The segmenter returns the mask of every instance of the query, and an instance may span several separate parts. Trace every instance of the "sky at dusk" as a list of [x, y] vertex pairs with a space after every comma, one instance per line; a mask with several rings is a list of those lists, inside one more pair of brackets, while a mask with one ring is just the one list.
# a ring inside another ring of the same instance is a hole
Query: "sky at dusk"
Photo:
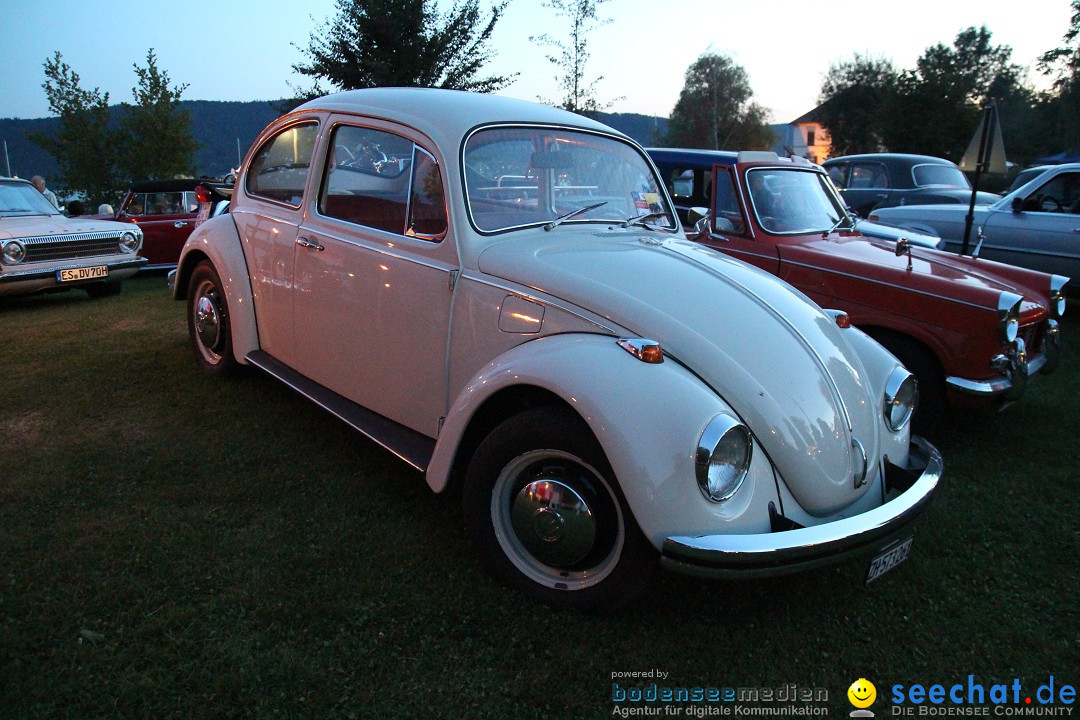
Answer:
[[[1027, 0], [1022, 3], [958, 0], [856, 1], [730, 0], [609, 0], [598, 11], [612, 22], [589, 35], [588, 80], [600, 76], [598, 100], [615, 100], [609, 111], [668, 116], [678, 97], [687, 67], [705, 50], [727, 55], [747, 70], [757, 102], [769, 109], [773, 122], [788, 122], [815, 107], [822, 79], [831, 64], [851, 58], [855, 52], [891, 59], [898, 68], [909, 68], [929, 45], [951, 42], [963, 27], [986, 24], [996, 43], [1013, 47], [1013, 61], [1027, 68], [1036, 87], [1046, 87], [1034, 64], [1040, 53], [1060, 45], [1070, 19], [1069, 0]], [[225, 3], [154, 3], [111, 0], [96, 2], [0, 0], [0, 43], [5, 55], [0, 97], [0, 118], [48, 117], [43, 64], [57, 50], [82, 79], [82, 86], [110, 92], [110, 102], [130, 102], [136, 79], [131, 65], [144, 65], [148, 48], [155, 48], [159, 68], [167, 71], [173, 83], [187, 83], [184, 100], [271, 100], [293, 95], [295, 87], [309, 88], [309, 81], [292, 70], [313, 31], [335, 13], [333, 0], [293, 2], [236, 0]], [[555, 79], [558, 69], [545, 60], [546, 50], [529, 39], [545, 32], [562, 39], [568, 26], [537, 0], [512, 0], [495, 30], [492, 43], [497, 55], [486, 70], [495, 74], [519, 73], [515, 82], [499, 94], [525, 99], [559, 98]]]

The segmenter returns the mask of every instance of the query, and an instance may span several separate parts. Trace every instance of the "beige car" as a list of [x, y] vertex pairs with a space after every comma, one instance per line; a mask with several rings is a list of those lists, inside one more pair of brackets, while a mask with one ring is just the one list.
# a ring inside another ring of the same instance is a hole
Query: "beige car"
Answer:
[[66, 218], [27, 180], [0, 177], [0, 296], [64, 290], [75, 288], [83, 289], [93, 298], [120, 293], [122, 280], [136, 273], [148, 261], [136, 256], [144, 239], [141, 230], [133, 224], [84, 218]]

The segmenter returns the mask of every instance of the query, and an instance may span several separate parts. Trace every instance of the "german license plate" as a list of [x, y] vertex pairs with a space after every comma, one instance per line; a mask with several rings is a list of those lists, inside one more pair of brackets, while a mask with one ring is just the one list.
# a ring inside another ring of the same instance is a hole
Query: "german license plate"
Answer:
[[61, 283], [86, 280], [106, 278], [108, 275], [108, 266], [92, 266], [91, 267], [64, 269], [57, 270], [57, 280]]
[[866, 579], [867, 584], [879, 578], [905, 561], [910, 555], [914, 537], [909, 537], [891, 544], [873, 558], [870, 564]]

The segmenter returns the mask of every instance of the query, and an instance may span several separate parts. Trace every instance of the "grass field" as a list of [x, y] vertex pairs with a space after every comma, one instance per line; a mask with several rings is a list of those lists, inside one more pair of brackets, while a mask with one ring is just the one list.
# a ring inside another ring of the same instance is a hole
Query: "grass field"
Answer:
[[946, 461], [945, 480], [927, 515], [918, 524], [912, 560], [876, 584], [863, 587], [861, 561], [775, 581], [711, 582], [664, 573], [640, 604], [613, 618], [554, 612], [507, 590], [483, 573], [465, 540], [455, 503], [430, 493], [421, 476], [257, 370], [227, 382], [200, 375], [188, 349], [182, 304], [169, 301], [161, 275], [128, 281], [121, 296], [91, 301], [81, 292], [0, 301], [0, 718], [599, 718], [612, 716], [612, 673], [659, 669], [670, 686], [827, 688], [832, 717], [847, 717], [846, 688], [861, 676], [878, 685], [877, 717], [888, 717], [887, 691], [893, 684], [1011, 683], [1015, 677], [1031, 692], [1054, 675], [1056, 684], [1080, 682], [1080, 530], [1076, 455], [1080, 433], [1080, 321], [1065, 319], [1066, 357], [1057, 374], [1036, 381], [1022, 402], [1002, 412], [956, 414], [936, 441]]

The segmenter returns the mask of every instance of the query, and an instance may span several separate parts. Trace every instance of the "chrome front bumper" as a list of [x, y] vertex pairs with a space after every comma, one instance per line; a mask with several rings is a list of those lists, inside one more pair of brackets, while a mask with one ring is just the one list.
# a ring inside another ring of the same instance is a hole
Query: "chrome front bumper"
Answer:
[[1030, 377], [1037, 374], [1048, 374], [1054, 371], [1059, 363], [1062, 341], [1060, 327], [1056, 320], [1049, 320], [1043, 343], [1043, 353], [1028, 360], [1024, 341], [1018, 338], [1008, 352], [993, 359], [992, 366], [1000, 371], [1002, 375], [986, 380], [973, 380], [952, 376], [945, 380], [950, 388], [968, 394], [986, 397], [1000, 395], [1006, 401], [1015, 401], [1024, 394]]
[[909, 488], [891, 500], [878, 507], [859, 515], [816, 526], [763, 534], [745, 535], [674, 536], [665, 539], [661, 552], [661, 559], [664, 566], [679, 572], [712, 577], [747, 577], [780, 575], [834, 563], [849, 556], [880, 550], [899, 535], [929, 502], [941, 478], [943, 467], [940, 452], [920, 437], [912, 436], [908, 465], [903, 470], [915, 477]]
[[[0, 275], [0, 295], [10, 292], [23, 292], [40, 290], [56, 287], [82, 287], [92, 283], [113, 280], [121, 280], [133, 275], [147, 264], [147, 258], [125, 256], [120, 258], [105, 258], [95, 257], [50, 264], [45, 267], [38, 266], [3, 271]], [[65, 283], [61, 283], [56, 280], [57, 271], [65, 269], [77, 269], [92, 266], [107, 266], [109, 277], [101, 279], [91, 279]]]

